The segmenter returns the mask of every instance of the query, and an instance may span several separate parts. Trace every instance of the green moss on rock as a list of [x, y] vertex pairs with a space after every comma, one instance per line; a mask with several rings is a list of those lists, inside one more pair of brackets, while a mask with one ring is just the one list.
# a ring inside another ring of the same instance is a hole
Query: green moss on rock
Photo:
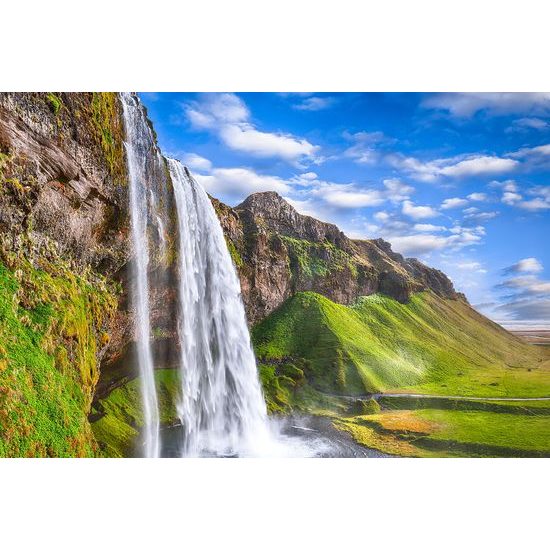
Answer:
[[[101, 450], [101, 455], [109, 457], [117, 457], [140, 456], [139, 439], [140, 430], [143, 426], [143, 417], [141, 399], [140, 381], [137, 377], [128, 381], [115, 389], [105, 398], [100, 400], [96, 407], [99, 418], [92, 423], [93, 432]], [[159, 404], [161, 424], [171, 424], [178, 418], [175, 407], [180, 389], [180, 381], [177, 369], [163, 369], [155, 371], [155, 379]]]
[[43, 260], [36, 267], [23, 256], [0, 253], [0, 456], [90, 456], [95, 453], [96, 447], [86, 416], [99, 375], [97, 357], [97, 337], [116, 309], [116, 298], [104, 283], [76, 275], [60, 263], [49, 263]]
[[124, 182], [124, 175], [126, 170], [124, 157], [123, 140], [123, 127], [121, 119], [120, 106], [118, 94], [110, 92], [94, 92], [91, 105], [92, 111], [92, 118], [98, 138], [100, 142], [109, 169], [112, 176]]

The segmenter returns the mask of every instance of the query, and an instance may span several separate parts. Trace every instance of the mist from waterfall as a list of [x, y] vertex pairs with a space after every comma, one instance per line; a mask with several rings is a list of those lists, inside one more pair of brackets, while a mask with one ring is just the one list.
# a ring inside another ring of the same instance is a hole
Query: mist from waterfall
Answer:
[[125, 144], [129, 178], [129, 195], [131, 227], [131, 235], [135, 258], [133, 264], [133, 286], [131, 290], [131, 298], [135, 316], [137, 358], [143, 407], [143, 456], [148, 457], [158, 457], [160, 453], [160, 434], [159, 409], [154, 376], [154, 366], [151, 345], [151, 335], [148, 268], [150, 255], [148, 236], [148, 203], [150, 189], [148, 188], [146, 163], [153, 150], [154, 138], [143, 111], [134, 95], [121, 93], [126, 134]]

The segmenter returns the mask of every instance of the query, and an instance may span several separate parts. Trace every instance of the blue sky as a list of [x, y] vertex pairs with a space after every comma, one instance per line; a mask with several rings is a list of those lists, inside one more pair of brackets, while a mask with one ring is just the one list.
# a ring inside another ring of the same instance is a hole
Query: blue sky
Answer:
[[233, 206], [255, 191], [276, 190], [303, 213], [337, 224], [345, 233], [354, 238], [383, 238], [391, 242], [395, 250], [443, 270], [481, 312], [508, 326], [550, 325], [550, 252], [546, 242], [550, 237], [550, 94], [485, 93], [435, 94], [399, 93], [222, 93], [212, 94], [174, 93], [140, 94], [154, 124], [163, 151], [187, 164], [199, 182], [214, 196]]

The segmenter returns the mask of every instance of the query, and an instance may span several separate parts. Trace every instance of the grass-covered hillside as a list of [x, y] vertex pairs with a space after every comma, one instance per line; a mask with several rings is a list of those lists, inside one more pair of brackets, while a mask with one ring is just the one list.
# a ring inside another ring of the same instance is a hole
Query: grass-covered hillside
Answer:
[[550, 368], [539, 350], [525, 343], [478, 313], [462, 300], [443, 299], [427, 291], [413, 295], [408, 303], [401, 303], [387, 296], [375, 295], [363, 298], [353, 307], [337, 304], [318, 294], [309, 292], [296, 294], [253, 329], [253, 337], [267, 400], [272, 411], [283, 410], [295, 402], [327, 395], [360, 395], [379, 392], [413, 392], [438, 395], [485, 396], [550, 396]]
[[38, 268], [27, 260], [14, 254], [5, 255], [5, 264], [0, 253], [0, 457], [27, 456], [38, 457], [49, 456], [62, 457], [93, 456], [96, 452], [96, 445], [87, 418], [99, 372], [97, 353], [100, 346], [107, 344], [108, 336], [104, 331], [116, 306], [116, 296], [105, 283], [74, 274], [60, 261], [53, 263], [42, 259]]

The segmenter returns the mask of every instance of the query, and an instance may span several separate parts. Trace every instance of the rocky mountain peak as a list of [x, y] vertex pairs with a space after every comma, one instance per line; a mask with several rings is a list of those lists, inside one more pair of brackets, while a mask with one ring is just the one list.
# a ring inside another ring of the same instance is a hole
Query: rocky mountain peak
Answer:
[[354, 303], [358, 297], [380, 292], [405, 303], [414, 292], [430, 289], [442, 298], [463, 299], [455, 292], [452, 282], [441, 272], [431, 268], [414, 259], [407, 259], [391, 249], [391, 244], [381, 239], [355, 240], [348, 238], [337, 226], [300, 213], [282, 197], [274, 192], [262, 192], [251, 195], [235, 208], [231, 208], [215, 200], [213, 202], [225, 233], [228, 244], [239, 273], [242, 291], [249, 320], [252, 324], [263, 318], [296, 292], [312, 290], [342, 304]]
[[234, 209], [250, 227], [254, 226], [275, 232], [279, 235], [317, 242], [327, 241], [338, 246], [349, 247], [349, 239], [333, 224], [320, 221], [310, 216], [301, 214], [288, 202], [276, 192], [269, 191], [252, 194]]

